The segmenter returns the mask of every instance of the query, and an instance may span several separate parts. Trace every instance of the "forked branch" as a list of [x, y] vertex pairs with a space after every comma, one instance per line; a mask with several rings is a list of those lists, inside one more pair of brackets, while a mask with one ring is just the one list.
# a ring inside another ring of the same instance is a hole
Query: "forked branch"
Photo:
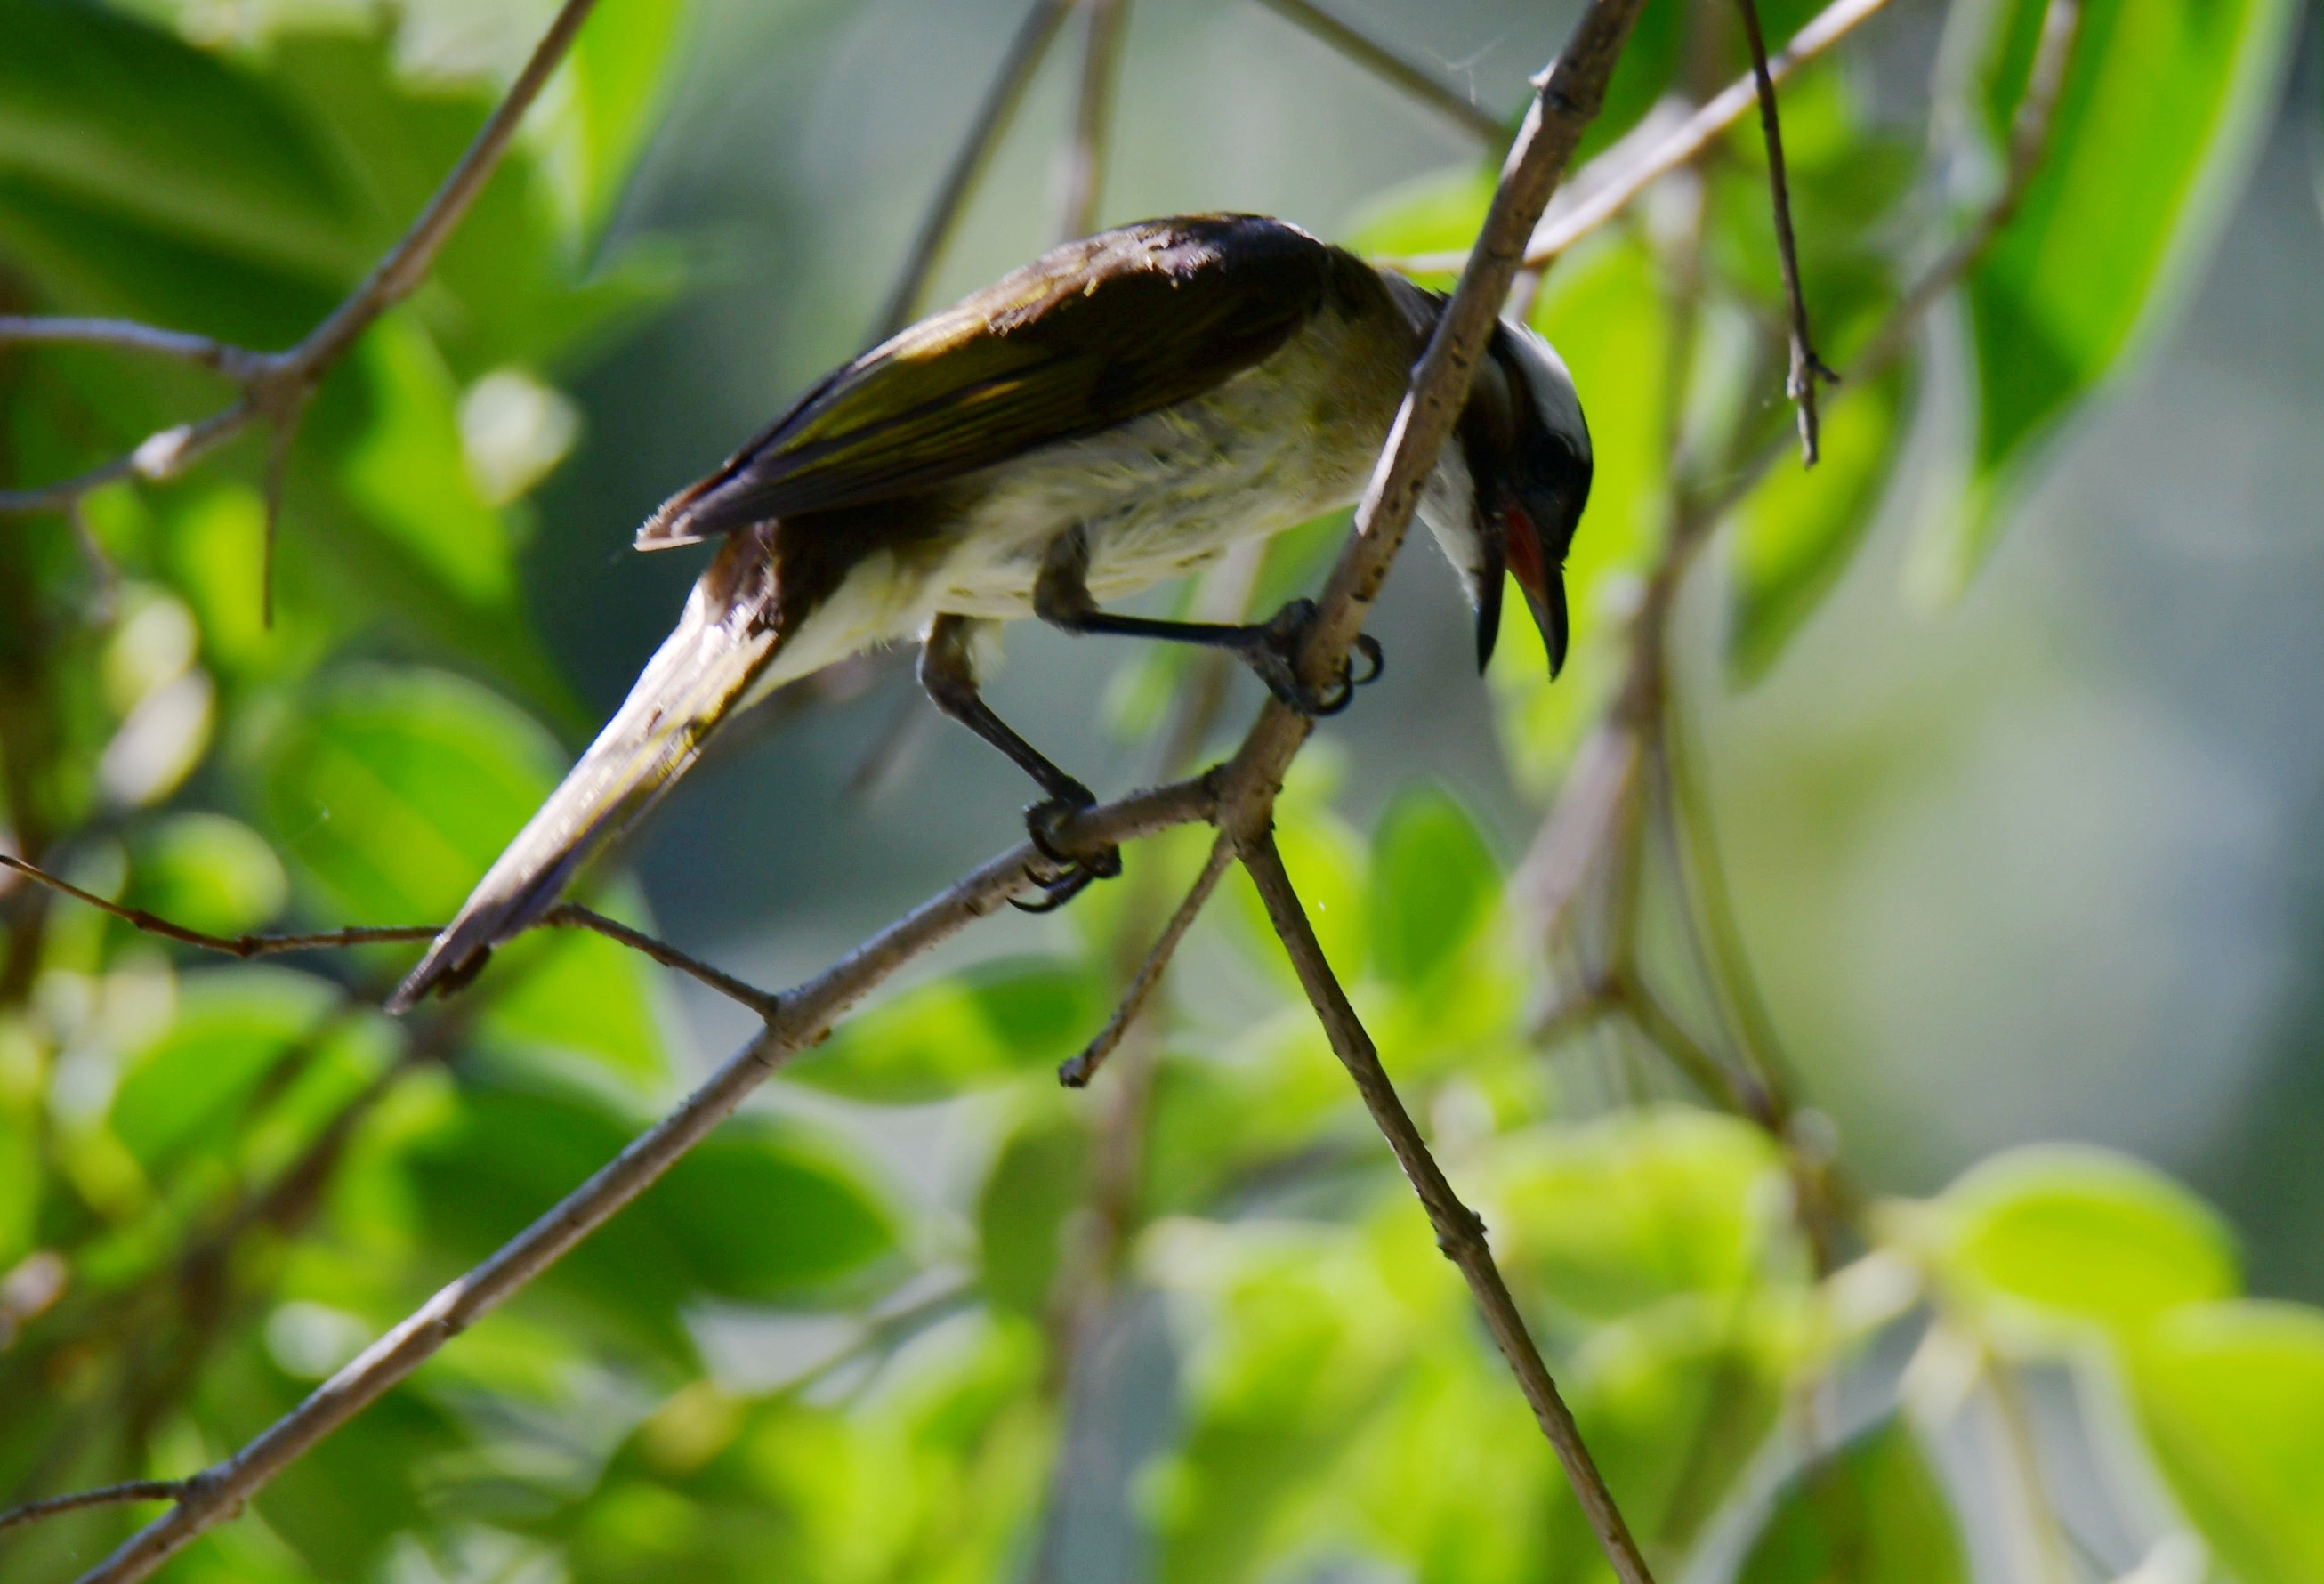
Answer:
[[[202, 1476], [177, 1507], [143, 1528], [84, 1577], [81, 1584], [116, 1584], [146, 1577], [203, 1531], [229, 1516], [300, 1454], [396, 1385], [455, 1335], [519, 1291], [646, 1189], [724, 1119], [774, 1070], [826, 1032], [837, 1018], [899, 968], [1018, 894], [1055, 877], [1060, 866], [1027, 842], [1010, 849], [884, 930], [778, 1002], [762, 1033], [666, 1117], [476, 1268], [446, 1287], [254, 1440]], [[1408, 528], [1423, 485], [1451, 429], [1529, 236], [1602, 97], [1643, 0], [1592, 0], [1563, 56], [1542, 78], [1460, 283], [1438, 320], [1300, 656], [1300, 672], [1314, 686], [1337, 674]], [[1300, 717], [1270, 700], [1231, 763], [1210, 773], [1074, 816], [1057, 835], [1065, 852], [1093, 852], [1179, 824], [1212, 820], [1230, 830], [1243, 849], [1268, 827], [1274, 796], [1311, 727]], [[1584, 1500], [1609, 1555], [1637, 1557], [1618, 1518]], [[1628, 1584], [1645, 1580], [1644, 1568], [1618, 1561]]]

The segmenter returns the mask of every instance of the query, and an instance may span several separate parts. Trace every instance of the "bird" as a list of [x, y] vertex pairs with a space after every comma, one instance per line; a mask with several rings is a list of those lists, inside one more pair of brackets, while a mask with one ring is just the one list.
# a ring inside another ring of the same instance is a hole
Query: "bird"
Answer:
[[[493, 949], [548, 912], [586, 856], [627, 827], [696, 759], [712, 731], [772, 689], [874, 646], [918, 639], [919, 680], [931, 700], [1025, 769], [1045, 795], [1026, 811], [1028, 831], [1062, 867], [1041, 908], [1120, 871], [1118, 853], [1073, 859], [1049, 846], [1059, 819], [1094, 797], [992, 712], [978, 692], [974, 645], [988, 625], [1031, 616], [1076, 635], [1115, 635], [1220, 646], [1250, 663], [1277, 699], [1311, 717], [1335, 712], [1380, 666], [1377, 643], [1359, 641], [1368, 672], [1312, 691], [1292, 668], [1314, 605], [1296, 599], [1262, 624], [1190, 624], [1116, 613], [1106, 603], [1200, 569], [1236, 542], [1268, 536], [1351, 503], [1363, 490], [1446, 299], [1278, 218], [1246, 214], [1194, 214], [1142, 221], [1065, 244], [865, 352], [825, 378], [719, 468], [655, 509], [635, 536], [644, 551], [718, 541], [678, 621], [604, 729], [487, 873], [386, 1004], [394, 1013], [473, 979]], [[1523, 591], [1556, 676], [1569, 644], [1562, 568], [1589, 494], [1594, 455], [1574, 383], [1554, 348], [1526, 324], [1497, 320], [1455, 429], [1425, 486], [1417, 512], [1466, 586], [1480, 672], [1494, 652], [1506, 573]]]

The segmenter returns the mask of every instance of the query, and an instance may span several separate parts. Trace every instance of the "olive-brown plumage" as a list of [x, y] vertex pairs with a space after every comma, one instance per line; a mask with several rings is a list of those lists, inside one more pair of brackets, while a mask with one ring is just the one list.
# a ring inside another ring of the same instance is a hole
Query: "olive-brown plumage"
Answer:
[[[1198, 568], [1236, 542], [1278, 532], [1354, 498], [1381, 447], [1442, 300], [1279, 221], [1233, 214], [1153, 220], [1066, 245], [836, 370], [721, 468], [658, 509], [639, 533], [642, 550], [725, 538], [630, 698], [395, 994], [392, 1009], [472, 976], [491, 949], [545, 912], [586, 854], [632, 820], [696, 758], [705, 736], [751, 697], [873, 644], [918, 637], [930, 697], [1024, 766], [1048, 794], [1032, 825], [1091, 795], [991, 713], [977, 695], [967, 636], [974, 623], [1035, 615], [1075, 633], [1116, 633], [1221, 644], [1249, 659], [1286, 700], [1313, 710], [1345, 701], [1304, 696], [1285, 661], [1300, 613], [1250, 628], [1164, 623], [1109, 614], [1102, 602]], [[1557, 663], [1565, 627], [1556, 570], [1589, 488], [1588, 434], [1562, 365], [1532, 332], [1505, 323], [1496, 334], [1459, 430], [1425, 494], [1421, 514], [1463, 576], [1480, 614], [1480, 663], [1489, 653], [1504, 567], [1516, 570]], [[1102, 862], [1073, 876], [1058, 899], [1107, 869]]]

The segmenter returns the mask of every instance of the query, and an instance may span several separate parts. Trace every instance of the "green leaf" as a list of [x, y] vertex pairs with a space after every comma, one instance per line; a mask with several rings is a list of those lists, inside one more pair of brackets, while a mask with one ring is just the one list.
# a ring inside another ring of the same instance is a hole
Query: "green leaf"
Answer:
[[1784, 1211], [1786, 1185], [1779, 1158], [1763, 1132], [1738, 1120], [1683, 1107], [1668, 1107], [1612, 1116], [1578, 1127], [1543, 1128], [1503, 1137], [1495, 1149], [1487, 1219], [1506, 1267], [1566, 1310], [1600, 1320], [1616, 1318], [1678, 1293], [1740, 1291], [1766, 1270]]
[[594, 11], [568, 56], [561, 94], [555, 89], [543, 118], [544, 167], [560, 201], [570, 235], [592, 240], [601, 232], [659, 114], [687, 28], [689, 7], [674, 0], [604, 0]]
[[226, 1125], [232, 1114], [297, 1044], [309, 1037], [341, 996], [324, 980], [278, 967], [252, 965], [200, 970], [180, 977], [177, 1014], [159, 1041], [139, 1054], [115, 1096], [110, 1117], [114, 1133], [150, 1172], [198, 1141], [231, 1148], [234, 1132]]
[[475, 684], [441, 672], [364, 666], [347, 669], [315, 684], [280, 727], [265, 756], [260, 790], [265, 825], [313, 895], [318, 914], [352, 922], [421, 923], [445, 921], [553, 786], [563, 755], [542, 730], [516, 708]]
[[2292, 1304], [2246, 1301], [2189, 1306], [2162, 1318], [2130, 1351], [2129, 1373], [2136, 1406], [2154, 1456], [2181, 1505], [2225, 1565], [2242, 1584], [2302, 1584], [2324, 1576], [2324, 1313]]
[[191, 812], [169, 816], [141, 830], [131, 842], [131, 884], [124, 900], [192, 930], [228, 936], [256, 929], [277, 915], [287, 901], [288, 881], [280, 861], [262, 837], [238, 821], [216, 814]]
[[987, 1179], [978, 1207], [983, 1287], [991, 1302], [1036, 1320], [1044, 1315], [1061, 1252], [1060, 1238], [1068, 1216], [1086, 1197], [1087, 1131], [1074, 1116], [1050, 1114], [1015, 1132], [1007, 1142]]
[[918, 1104], [1061, 1063], [1096, 1031], [1103, 1014], [1085, 970], [1052, 959], [1025, 958], [997, 960], [914, 989], [844, 1024], [821, 1050], [788, 1070], [787, 1077], [828, 1091], [883, 1104]]
[[[2144, 345], [2181, 300], [2212, 246], [2256, 154], [2300, 8], [2290, 0], [2088, 0], [2045, 155], [2015, 215], [1969, 278], [1967, 294], [1978, 371], [1975, 475], [1968, 498], [1917, 551], [1923, 579], [1938, 593], [1958, 592], [1982, 560], [2036, 461], [2071, 412]], [[2029, 19], [2043, 0], [2017, 0], [2001, 36], [2021, 42], [1997, 51], [1995, 81], [2015, 82], [2030, 60]]]
[[1950, 1509], [1909, 1426], [1893, 1417], [1805, 1469], [1785, 1491], [1737, 1575], [1738, 1584], [1836, 1584], [1842, 1580], [1879, 1580], [1881, 1584], [1966, 1584], [1969, 1578], [1963, 1543]]
[[[602, 936], [577, 930], [539, 931], [497, 953], [496, 990], [479, 1022], [480, 1032], [491, 1040], [532, 1050], [581, 1053], [630, 1077], [650, 1082], [667, 1074], [669, 1051], [654, 1005], [654, 966], [641, 954]], [[651, 933], [651, 920], [634, 885], [624, 885], [615, 900], [592, 899], [600, 911]]]
[[164, 33], [101, 7], [51, 0], [6, 0], [0, 4], [0, 33], [9, 43], [0, 54], [0, 171], [217, 250], [336, 282], [349, 277], [368, 261], [352, 236], [331, 162], [318, 153], [306, 125], [257, 78]]
[[2128, 1156], [2089, 1146], [2038, 1145], [2011, 1151], [1978, 1164], [1931, 1202], [1902, 1209], [1890, 1222], [1901, 1240], [1936, 1273], [1954, 1299], [1972, 1304], [1995, 1320], [2047, 1329], [2061, 1322], [2134, 1329], [2177, 1306], [2230, 1296], [2241, 1286], [2231, 1233], [2213, 1211], [2163, 1174]]
[[[681, 1317], [687, 1307], [710, 1298], [758, 1301], [813, 1296], [893, 1246], [887, 1216], [834, 1153], [798, 1127], [755, 1119], [733, 1123], [702, 1144], [542, 1278], [540, 1313], [569, 1317], [603, 1339], [618, 1339], [687, 1363], [694, 1357]], [[491, 1253], [614, 1157], [641, 1128], [642, 1121], [576, 1091], [554, 1091], [484, 1079], [462, 1094], [456, 1116], [412, 1147], [406, 1172], [434, 1257], [465, 1267]]]
[[1472, 820], [1449, 794], [1433, 786], [1414, 789], [1399, 796], [1384, 815], [1373, 841], [1371, 918], [1377, 966], [1385, 977], [1404, 986], [1417, 985], [1452, 960], [1496, 905], [1501, 885], [1499, 866]]
[[1871, 384], [1853, 385], [1824, 396], [1821, 404], [1821, 461], [1811, 470], [1788, 459], [1778, 464], [1742, 506], [1731, 551], [1728, 656], [1731, 674], [1747, 682], [1760, 680], [1845, 570], [1885, 496], [1888, 478], [1904, 438], [1904, 377], [1893, 374]]
[[359, 345], [354, 358], [369, 387], [373, 419], [339, 460], [341, 487], [373, 521], [466, 604], [498, 608], [511, 605], [516, 591], [514, 546], [498, 514], [483, 498], [466, 468], [456, 420], [457, 388], [429, 338], [407, 317], [391, 314], [380, 321]]

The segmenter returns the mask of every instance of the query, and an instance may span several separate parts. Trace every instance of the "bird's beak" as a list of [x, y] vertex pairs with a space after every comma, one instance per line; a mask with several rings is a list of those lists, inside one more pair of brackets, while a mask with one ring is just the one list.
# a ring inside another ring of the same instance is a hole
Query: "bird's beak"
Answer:
[[[1522, 505], [1512, 499], [1504, 505], [1502, 543], [1508, 570], [1523, 591], [1545, 644], [1553, 681], [1558, 675], [1566, 659], [1571, 628], [1561, 566], [1550, 563], [1542, 533]], [[1498, 590], [1492, 602], [1498, 617]]]

